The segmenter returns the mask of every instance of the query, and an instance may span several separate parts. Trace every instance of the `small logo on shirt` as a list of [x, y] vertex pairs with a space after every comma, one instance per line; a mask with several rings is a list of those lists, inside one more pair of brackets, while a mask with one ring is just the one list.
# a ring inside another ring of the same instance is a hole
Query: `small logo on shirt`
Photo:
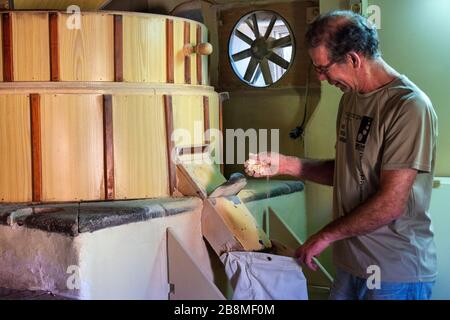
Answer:
[[363, 116], [361, 120], [360, 126], [356, 138], [355, 149], [363, 153], [367, 139], [373, 120], [374, 119], [366, 116]]

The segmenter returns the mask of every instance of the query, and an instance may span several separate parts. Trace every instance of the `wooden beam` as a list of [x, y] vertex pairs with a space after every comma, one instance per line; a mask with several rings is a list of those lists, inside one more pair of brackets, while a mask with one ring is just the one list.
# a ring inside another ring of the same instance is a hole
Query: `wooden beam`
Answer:
[[166, 47], [167, 79], [167, 83], [174, 83], [174, 41], [173, 36], [174, 38], [173, 29], [173, 20], [167, 18], [166, 23]]
[[3, 40], [2, 44], [3, 60], [3, 82], [10, 82], [14, 81], [13, 58], [13, 45], [12, 40], [13, 42], [12, 27], [12, 13], [2, 13], [2, 22]]
[[164, 95], [165, 120], [166, 126], [166, 134], [167, 152], [168, 164], [169, 186], [169, 193], [172, 195], [175, 190], [176, 184], [176, 169], [175, 160], [173, 157], [174, 143], [171, 138], [174, 130], [173, 123], [173, 116], [172, 95]]
[[42, 195], [42, 158], [41, 135], [41, 116], [40, 95], [34, 93], [30, 95], [30, 108], [31, 136], [32, 170], [32, 202], [40, 202]]
[[104, 133], [104, 166], [105, 188], [105, 200], [113, 200], [115, 197], [115, 186], [114, 163], [114, 153], [113, 130], [113, 120], [112, 99], [112, 95], [108, 94], [103, 95], [103, 111]]
[[203, 104], [204, 124], [204, 143], [209, 145], [210, 141], [209, 131], [210, 127], [210, 122], [209, 103], [209, 97], [207, 96], [203, 96]]
[[[185, 67], [185, 83], [187, 84], [191, 84], [191, 56], [189, 55], [185, 55], [184, 61]], [[186, 21], [184, 23], [184, 46], [189, 45], [190, 45], [190, 23]]]
[[58, 30], [58, 12], [49, 12], [49, 25], [50, 47], [50, 61], [51, 77], [51, 81], [60, 81], [60, 66], [59, 53]]
[[122, 15], [114, 15], [114, 82], [123, 82], [123, 20]]
[[219, 146], [222, 157], [222, 160], [220, 164], [220, 170], [223, 175], [224, 173], [224, 157], [223, 142], [222, 142], [224, 138], [223, 123], [223, 99], [219, 94], [219, 107], [218, 105], [219, 111], [219, 131], [220, 131], [222, 135], [222, 139], [220, 140], [220, 144]]
[[[196, 55], [197, 63], [197, 83], [200, 85], [202, 85], [202, 60], [203, 56], [201, 54], [197, 53]], [[197, 45], [202, 43], [202, 29], [201, 25], [198, 24], [197, 26], [196, 35], [196, 41]]]

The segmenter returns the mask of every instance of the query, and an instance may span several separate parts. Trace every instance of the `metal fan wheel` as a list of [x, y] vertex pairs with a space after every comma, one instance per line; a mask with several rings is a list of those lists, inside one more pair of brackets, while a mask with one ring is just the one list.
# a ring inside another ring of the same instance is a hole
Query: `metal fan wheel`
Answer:
[[[294, 55], [294, 39], [293, 34], [287, 22], [281, 16], [274, 12], [270, 11], [254, 11], [243, 16], [234, 27], [229, 42], [229, 54], [232, 67], [237, 76], [246, 83], [252, 86], [258, 86], [262, 87], [271, 85], [280, 79], [286, 72], [292, 64]], [[281, 49], [291, 47], [291, 54], [288, 60], [279, 55]], [[244, 71], [242, 65], [238, 68], [237, 63], [250, 57]], [[241, 39], [244, 43], [240, 43], [239, 50], [232, 52], [236, 49], [233, 42]], [[275, 68], [279, 68], [281, 76], [273, 75], [270, 69], [275, 70]], [[256, 84], [262, 73], [264, 83]], [[275, 29], [284, 31], [281, 33], [275, 33]], [[269, 61], [276, 65], [269, 67]], [[283, 34], [277, 38], [276, 34]]]

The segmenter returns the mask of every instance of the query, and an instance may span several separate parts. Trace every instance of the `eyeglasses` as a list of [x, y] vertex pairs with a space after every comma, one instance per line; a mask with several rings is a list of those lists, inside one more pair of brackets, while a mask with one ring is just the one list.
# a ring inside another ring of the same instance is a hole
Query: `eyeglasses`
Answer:
[[332, 66], [337, 62], [335, 62], [332, 61], [326, 65], [321, 66], [319, 65], [315, 65], [313, 62], [312, 64], [315, 69], [315, 71], [319, 74], [327, 74]]

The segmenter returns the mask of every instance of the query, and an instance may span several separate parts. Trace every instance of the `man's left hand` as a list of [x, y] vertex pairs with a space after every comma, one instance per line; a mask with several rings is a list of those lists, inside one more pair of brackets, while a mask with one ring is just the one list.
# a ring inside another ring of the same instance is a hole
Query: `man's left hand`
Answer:
[[313, 262], [313, 258], [319, 255], [325, 249], [329, 246], [331, 242], [325, 239], [322, 233], [318, 233], [308, 238], [306, 242], [295, 251], [295, 256], [301, 263], [306, 265], [310, 269], [316, 271], [318, 266]]

